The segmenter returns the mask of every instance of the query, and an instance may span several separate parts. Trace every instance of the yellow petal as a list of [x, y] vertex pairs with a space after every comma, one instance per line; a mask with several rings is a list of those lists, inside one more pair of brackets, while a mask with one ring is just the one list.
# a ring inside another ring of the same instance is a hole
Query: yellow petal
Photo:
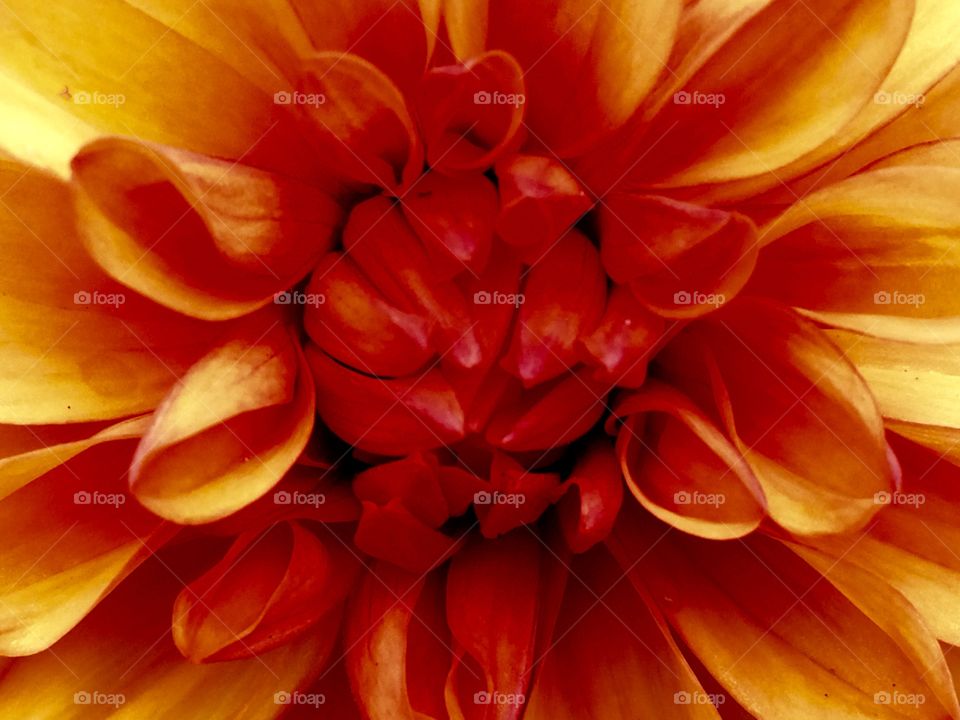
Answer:
[[[254, 658], [199, 666], [182, 659], [170, 638], [170, 610], [175, 594], [182, 586], [178, 576], [186, 574], [183, 564], [167, 559], [150, 563], [115, 591], [98, 610], [55, 646], [51, 652], [15, 661], [0, 681], [0, 716], [36, 720], [78, 720], [106, 715], [127, 720], [150, 718], [202, 718], [213, 720], [268, 720], [309, 699], [299, 694], [321, 670], [336, 637], [335, 626]], [[308, 709], [322, 708], [322, 697], [312, 697]]]
[[105, 443], [85, 452], [0, 501], [0, 653], [7, 655], [28, 655], [49, 647], [85, 616], [93, 607], [170, 535], [163, 522], [139, 507], [127, 493], [125, 473], [134, 447], [130, 441]]
[[60, 181], [36, 169], [12, 161], [0, 160], [0, 268], [0, 346], [4, 358], [0, 366], [0, 423], [58, 423], [110, 419], [151, 411], [174, 381], [223, 329], [178, 316], [112, 282], [87, 256], [75, 232], [68, 187]]
[[131, 489], [140, 502], [157, 514], [180, 523], [201, 523], [217, 519], [236, 511], [267, 493], [294, 463], [307, 442], [313, 427], [315, 397], [312, 380], [301, 354], [280, 326], [265, 329], [255, 323], [246, 333], [218, 347], [192, 367], [156, 410], [151, 426], [142, 439], [131, 466]]

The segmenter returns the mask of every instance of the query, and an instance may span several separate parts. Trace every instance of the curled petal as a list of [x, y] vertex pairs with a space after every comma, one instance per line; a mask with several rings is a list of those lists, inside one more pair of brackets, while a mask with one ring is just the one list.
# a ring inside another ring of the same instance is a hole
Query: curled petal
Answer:
[[385, 380], [364, 375], [344, 367], [313, 346], [308, 346], [305, 352], [317, 386], [317, 412], [328, 427], [341, 438], [363, 450], [389, 456], [405, 455], [413, 451], [430, 449], [462, 439], [464, 432], [464, 413], [453, 390], [439, 370], [431, 369], [421, 375]]
[[496, 172], [499, 184], [500, 212], [497, 224], [498, 233], [505, 241], [524, 254], [524, 259], [531, 263], [540, 259], [592, 205], [591, 201], [577, 179], [565, 165], [549, 157], [515, 154], [496, 164]]
[[428, 319], [418, 314], [403, 311], [387, 300], [362, 273], [352, 258], [341, 253], [329, 253], [315, 268], [305, 292], [308, 303], [304, 313], [304, 326], [311, 339], [323, 350], [341, 362], [374, 375], [392, 377], [409, 374], [424, 366], [434, 353], [430, 339], [431, 325]]
[[0, 501], [0, 525], [4, 550], [0, 573], [0, 652], [7, 656], [29, 655], [48, 648], [80, 622], [117, 585], [173, 535], [173, 528], [140, 507], [126, 491], [125, 474], [134, 445], [129, 439], [99, 444], [52, 470]]
[[566, 494], [558, 504], [560, 526], [568, 546], [576, 553], [585, 552], [608, 536], [619, 513], [623, 498], [623, 477], [617, 457], [612, 446], [605, 440], [592, 443], [575, 465], [571, 474], [565, 483]]
[[576, 362], [578, 339], [593, 330], [603, 310], [606, 291], [606, 281], [597, 251], [583, 235], [572, 230], [545, 254], [528, 272], [519, 319], [507, 354], [502, 361], [504, 368], [520, 379], [528, 387], [566, 373]]
[[337, 607], [349, 592], [356, 568], [344, 549], [328, 546], [300, 523], [286, 523], [273, 526], [264, 533], [247, 533], [238, 538], [220, 562], [190, 584], [178, 595], [173, 608], [173, 638], [179, 650], [193, 662], [214, 662], [251, 656], [287, 643]]
[[528, 92], [528, 120], [534, 141], [563, 156], [580, 152], [601, 136], [623, 124], [637, 109], [663, 67], [673, 41], [682, 4], [679, 0], [653, 0], [642, 3], [618, 0], [596, 4], [586, 0], [536, 0], [520, 3], [509, 0], [494, 0], [489, 7], [488, 46], [505, 49], [516, 57], [523, 70]]
[[765, 501], [763, 492], [748, 464], [735, 447], [711, 421], [688, 399], [671, 388], [649, 382], [641, 391], [624, 397], [614, 410], [616, 416], [626, 418], [618, 434], [617, 453], [626, 482], [639, 502], [656, 517], [688, 533], [712, 539], [727, 539], [744, 536], [756, 529], [765, 516]]
[[131, 292], [105, 274], [87, 255], [77, 234], [69, 185], [35, 168], [0, 158], [0, 254], [5, 258], [0, 269], [0, 344], [4, 348], [0, 371], [0, 422], [21, 424], [76, 423], [126, 417], [153, 410], [181, 374], [229, 329], [230, 322], [215, 326], [179, 315]]
[[646, 308], [625, 285], [616, 285], [608, 295], [606, 308], [598, 326], [591, 334], [581, 340], [586, 358], [586, 362], [597, 367], [595, 374], [598, 380], [625, 387], [640, 387], [646, 378], [647, 365], [666, 334], [664, 321]]
[[432, 454], [416, 454], [403, 459], [374, 466], [358, 474], [353, 481], [353, 491], [359, 500], [385, 505], [395, 498], [401, 501], [408, 510], [431, 528], [439, 528], [449, 517], [448, 505], [440, 484], [438, 462]]
[[[497, 540], [486, 540], [468, 545], [451, 562], [447, 578], [447, 619], [453, 639], [479, 667], [480, 673], [469, 672], [466, 659], [456, 659], [449, 673], [446, 690], [447, 706], [452, 716], [476, 719], [486, 716], [473, 701], [474, 693], [481, 691], [523, 696], [529, 683], [540, 601], [538, 596], [541, 579], [541, 553], [538, 543], [526, 531], [520, 530]], [[522, 705], [501, 705], [497, 717], [501, 720], [517, 718]], [[510, 605], [504, 606], [503, 597], [511, 597]]]
[[473, 499], [481, 531], [485, 538], [495, 538], [523, 525], [534, 523], [549, 506], [560, 496], [560, 477], [553, 473], [533, 473], [526, 470], [522, 465], [503, 453], [494, 453], [491, 465], [489, 489], [478, 491]]
[[610, 389], [607, 383], [591, 380], [588, 371], [581, 370], [576, 373], [530, 390], [514, 392], [502, 399], [492, 417], [485, 434], [487, 441], [507, 451], [548, 450], [573, 441], [588, 431], [602, 415], [606, 408], [605, 395]]
[[[663, 366], [673, 382], [705, 408], [717, 406], [728, 434], [749, 463], [765, 493], [771, 518], [792, 532], [803, 535], [833, 533], [862, 526], [876, 513], [875, 492], [887, 492], [899, 482], [899, 470], [887, 447], [882, 419], [869, 387], [842, 353], [815, 327], [787, 309], [766, 302], [743, 299], [708, 320], [693, 325], [664, 351]], [[703, 395], [703, 377], [711, 378], [714, 398]]]
[[666, 317], [695, 317], [712, 311], [733, 299], [749, 278], [756, 262], [758, 248], [754, 226], [749, 219], [736, 213], [706, 208], [657, 196], [627, 194], [617, 192], [604, 202], [599, 215], [602, 256], [605, 269], [616, 282], [629, 283], [636, 296], [655, 312]]
[[426, 248], [435, 267], [443, 268], [444, 274], [456, 275], [466, 270], [471, 274], [482, 273], [490, 256], [497, 208], [497, 189], [486, 177], [479, 175], [447, 177], [431, 173], [417, 183], [416, 187], [405, 197], [402, 205], [406, 219]]
[[523, 72], [511, 55], [499, 50], [483, 54], [461, 65], [433, 68], [425, 77], [421, 94], [421, 116], [429, 164], [442, 172], [481, 170], [492, 165], [513, 142], [522, 125], [525, 107]]
[[397, 192], [411, 183], [423, 170], [423, 151], [415, 125], [401, 92], [388, 76], [376, 66], [360, 57], [348, 53], [322, 52], [311, 57], [304, 65], [297, 89], [311, 102], [297, 105], [305, 126], [311, 129], [311, 136], [344, 178], [379, 186], [391, 192]]
[[88, 251], [110, 276], [165, 306], [192, 317], [218, 320], [241, 316], [272, 301], [275, 294], [301, 279], [329, 246], [333, 231], [340, 220], [341, 210], [330, 197], [303, 184], [234, 163], [182, 151], [123, 139], [102, 139], [83, 148], [72, 163], [77, 192], [77, 208], [80, 231]]
[[139, 501], [159, 515], [180, 523], [202, 523], [228, 515], [267, 493], [295, 462], [310, 436], [314, 419], [314, 384], [299, 348], [294, 347], [285, 331], [273, 326], [265, 331], [255, 324], [247, 333], [216, 348], [192, 367], [156, 410], [150, 427], [143, 437], [132, 462], [130, 486]]
[[344, 232], [344, 249], [357, 263], [360, 269], [389, 300], [403, 310], [419, 313], [432, 320], [436, 326], [433, 338], [436, 347], [452, 361], [464, 368], [474, 367], [480, 363], [481, 356], [468, 303], [452, 279], [445, 279], [433, 266], [423, 245], [404, 218], [400, 210], [385, 198], [377, 197], [354, 207]]

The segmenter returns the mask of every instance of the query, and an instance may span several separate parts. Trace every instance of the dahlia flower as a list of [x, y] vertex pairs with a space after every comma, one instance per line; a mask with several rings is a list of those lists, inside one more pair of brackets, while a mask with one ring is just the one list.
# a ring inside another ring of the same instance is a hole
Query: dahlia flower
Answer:
[[960, 719], [955, 682], [960, 631], [960, 6], [953, 0], [194, 0], [0, 0], [0, 718], [330, 718], [334, 720]]

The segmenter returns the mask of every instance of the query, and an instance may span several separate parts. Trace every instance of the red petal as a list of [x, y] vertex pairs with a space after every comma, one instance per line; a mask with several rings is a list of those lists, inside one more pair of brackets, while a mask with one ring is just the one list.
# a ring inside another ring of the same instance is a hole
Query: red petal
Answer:
[[523, 708], [521, 704], [477, 705], [474, 701], [474, 692], [482, 691], [522, 696], [528, 688], [539, 608], [538, 593], [540, 578], [540, 551], [538, 542], [526, 531], [519, 531], [503, 538], [476, 542], [466, 547], [451, 561], [447, 582], [447, 614], [449, 627], [455, 640], [479, 665], [483, 678], [478, 680], [463, 664], [455, 664], [448, 679], [447, 700], [459, 707], [461, 715], [471, 719], [488, 718], [506, 720], [520, 717]]
[[572, 231], [555, 245], [531, 269], [525, 286], [519, 321], [503, 366], [529, 386], [554, 378], [566, 372], [577, 360], [577, 341], [580, 336], [592, 331], [602, 312], [606, 290], [606, 277], [601, 267], [598, 252], [580, 232]]
[[567, 543], [574, 552], [582, 553], [607, 537], [612, 529], [623, 500], [623, 478], [613, 446], [608, 441], [598, 440], [593, 443], [580, 458], [564, 486], [570, 489], [558, 505], [560, 525]]
[[396, 456], [441, 446], [459, 440], [464, 435], [464, 414], [453, 390], [438, 370], [432, 369], [422, 375], [386, 380], [367, 376], [344, 367], [311, 344], [305, 350], [317, 385], [317, 412], [334, 433], [359, 449], [374, 453]]
[[398, 500], [392, 500], [384, 506], [369, 502], [363, 502], [363, 512], [353, 541], [360, 550], [372, 556], [413, 572], [424, 573], [433, 568], [437, 567], [451, 556], [457, 548], [458, 540], [431, 528], [417, 518]]
[[494, 538], [522, 525], [535, 522], [541, 515], [559, 496], [560, 482], [559, 476], [553, 473], [532, 473], [507, 455], [498, 452], [494, 454], [490, 472], [490, 486], [477, 492], [474, 498], [474, 504], [483, 537]]
[[452, 280], [442, 278], [433, 267], [422, 244], [407, 223], [399, 209], [384, 197], [377, 197], [354, 207], [344, 232], [344, 247], [366, 275], [385, 296], [400, 308], [428, 316], [436, 323], [436, 345], [442, 353], [449, 353], [449, 358], [464, 367], [475, 367], [480, 361], [480, 350], [473, 330], [468, 303]]
[[336, 359], [370, 374], [389, 377], [409, 374], [424, 366], [434, 352], [429, 340], [431, 325], [427, 319], [417, 314], [404, 312], [386, 300], [360, 271], [352, 258], [341, 253], [330, 253], [316, 267], [304, 294], [307, 304], [304, 314], [305, 329], [315, 343]]
[[614, 193], [604, 203], [599, 216], [603, 265], [616, 282], [630, 283], [634, 293], [654, 311], [666, 317], [693, 317], [710, 312], [729, 301], [740, 291], [752, 272], [756, 262], [758, 249], [756, 230], [751, 221], [740, 214], [706, 208], [657, 196]]
[[416, 454], [402, 460], [380, 464], [358, 474], [353, 481], [354, 494], [361, 500], [386, 505], [393, 499], [400, 500], [411, 513], [431, 528], [439, 528], [449, 517], [446, 499], [443, 494], [439, 482], [439, 466], [435, 456], [427, 454]]
[[238, 539], [219, 563], [187, 586], [178, 596], [173, 609], [173, 637], [180, 651], [193, 662], [236, 659], [259, 653], [286, 643], [336, 607], [348, 593], [355, 575], [356, 563], [348, 553], [337, 546], [329, 547], [310, 531], [296, 523], [274, 525], [265, 534], [247, 533]]
[[665, 324], [663, 320], [649, 311], [626, 286], [616, 285], [608, 296], [606, 309], [598, 327], [582, 341], [589, 363], [600, 366], [595, 374], [597, 379], [625, 387], [640, 387], [646, 378], [648, 363], [665, 334]]
[[432, 172], [418, 182], [402, 202], [405, 217], [425, 246], [436, 269], [446, 275], [452, 276], [468, 270], [472, 273], [482, 272], [488, 260], [493, 240], [493, 227], [497, 210], [497, 189], [484, 175], [476, 174], [459, 177], [446, 177]]
[[523, 251], [524, 260], [535, 263], [593, 204], [576, 179], [566, 167], [551, 158], [516, 154], [498, 163], [495, 169], [499, 183], [500, 212], [497, 224], [498, 233], [506, 242]]
[[421, 115], [429, 165], [442, 171], [478, 170], [489, 167], [514, 139], [522, 125], [525, 101], [522, 70], [509, 54], [494, 50], [460, 65], [434, 68], [426, 76], [422, 90]]
[[547, 450], [572, 441], [584, 434], [598, 421], [605, 409], [605, 398], [609, 385], [589, 379], [587, 371], [582, 370], [577, 373], [531, 390], [521, 392], [512, 399], [504, 399], [490, 423], [485, 434], [487, 441], [496, 446], [510, 451]]

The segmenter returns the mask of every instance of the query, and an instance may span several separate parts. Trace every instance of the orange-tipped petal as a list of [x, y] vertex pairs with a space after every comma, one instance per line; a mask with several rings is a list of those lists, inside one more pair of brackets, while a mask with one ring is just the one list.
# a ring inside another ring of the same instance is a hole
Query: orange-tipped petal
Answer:
[[260, 656], [227, 663], [192, 664], [180, 655], [170, 637], [170, 609], [186, 578], [197, 571], [196, 555], [208, 556], [204, 546], [193, 543], [160, 560], [152, 560], [114, 591], [87, 619], [48, 652], [17, 660], [5, 669], [0, 692], [0, 713], [5, 717], [83, 718], [103, 713], [124, 720], [168, 715], [216, 720], [235, 720], [243, 716], [252, 720], [269, 720], [284, 708], [294, 692], [301, 692], [322, 669], [332, 651], [339, 619], [313, 633]]
[[917, 651], [889, 636], [887, 623], [878, 617], [879, 623], [827, 582], [820, 573], [776, 540], [757, 535], [736, 543], [708, 543], [674, 534], [657, 541], [661, 529], [633, 516], [617, 526], [615, 553], [636, 587], [649, 591], [679, 636], [732, 697], [754, 716], [793, 720], [821, 717], [849, 720], [870, 717], [886, 720], [902, 719], [904, 702], [883, 701], [885, 697], [922, 697], [926, 700], [910, 707], [911, 718], [935, 720], [949, 716], [936, 698], [942, 695], [942, 674], [933, 677], [917, 667]]
[[[743, 299], [735, 303], [711, 320], [692, 325], [663, 356], [664, 366], [677, 385], [707, 408], [716, 402], [730, 436], [751, 467], [766, 495], [769, 513], [774, 520], [795, 534], [827, 534], [862, 527], [878, 509], [873, 500], [875, 492], [888, 491], [899, 482], [899, 472], [886, 444], [882, 419], [871, 391], [854, 367], [820, 330], [787, 309], [767, 302]], [[703, 397], [704, 377], [712, 378], [716, 398]]]
[[140, 502], [159, 515], [180, 523], [202, 523], [228, 515], [267, 493], [291, 467], [306, 444], [314, 423], [314, 386], [300, 349], [293, 346], [284, 328], [253, 326], [243, 335], [221, 345], [194, 365], [156, 410], [151, 426], [141, 441], [131, 467], [131, 489]]
[[431, 325], [428, 319], [415, 313], [405, 312], [389, 301], [362, 273], [352, 258], [341, 253], [330, 253], [316, 266], [303, 296], [307, 304], [304, 314], [304, 326], [311, 339], [323, 350], [341, 362], [371, 374], [390, 377], [409, 374], [424, 366], [434, 353], [430, 339]]
[[[672, 97], [646, 131], [651, 143], [658, 141], [630, 179], [648, 185], [654, 183], [673, 186], [721, 182], [762, 174], [773, 174], [837, 134], [872, 98], [900, 51], [912, 20], [913, 3], [905, 0], [813, 0], [800, 4], [777, 0], [752, 17]], [[785, 44], [806, 49], [808, 62], [792, 62], [783, 50]], [[813, 103], [819, 111], [808, 112]]]
[[421, 92], [421, 117], [429, 164], [442, 172], [482, 170], [492, 165], [501, 154], [510, 147], [522, 126], [526, 100], [522, 71], [511, 55], [500, 51], [492, 51], [468, 60], [465, 64], [433, 68], [425, 77]]
[[337, 203], [323, 193], [289, 179], [222, 160], [125, 139], [102, 139], [87, 146], [73, 159], [79, 226], [87, 250], [111, 277], [165, 306], [194, 317], [212, 320], [231, 319], [274, 301], [274, 295], [303, 278], [329, 246], [332, 234], [342, 215]]
[[0, 652], [7, 656], [29, 655], [48, 648], [84, 618], [105, 596], [173, 534], [171, 527], [139, 506], [126, 491], [125, 474], [134, 445], [128, 440], [104, 443], [82, 453], [0, 501], [0, 522], [4, 548], [0, 574]]
[[666, 317], [695, 317], [712, 311], [733, 299], [746, 282], [755, 265], [758, 248], [755, 229], [750, 219], [736, 213], [706, 208], [657, 196], [614, 193], [602, 206], [599, 214], [602, 256], [605, 269], [616, 282], [629, 283], [637, 297], [655, 312]]
[[625, 418], [617, 438], [617, 453], [627, 484], [640, 503], [656, 517], [688, 533], [711, 539], [729, 539], [747, 535], [756, 529], [765, 516], [764, 495], [749, 465], [737, 449], [698, 407], [675, 389], [649, 382], [642, 390], [624, 397], [614, 409], [615, 416]]
[[76, 233], [69, 186], [37, 169], [0, 158], [0, 254], [5, 258], [0, 268], [0, 345], [3, 349], [3, 361], [0, 365], [0, 423], [71, 423], [127, 417], [153, 409], [176, 380], [228, 327], [206, 324], [174, 314], [117, 284], [89, 259]]
[[213, 662], [253, 656], [287, 643], [316, 623], [327, 613], [333, 612], [349, 592], [357, 565], [335, 539], [331, 546], [298, 522], [273, 525], [263, 533], [250, 532], [240, 536], [216, 565], [185, 587], [173, 605], [173, 639], [181, 653], [193, 662]]
[[356, 55], [333, 52], [323, 52], [311, 57], [304, 65], [298, 87], [304, 101], [297, 106], [305, 126], [311, 130], [311, 136], [336, 170], [346, 179], [379, 186], [393, 193], [409, 185], [422, 171], [423, 151], [418, 134], [402, 93], [386, 74], [376, 66]]
[[522, 380], [527, 387], [563, 375], [577, 362], [577, 340], [593, 330], [603, 311], [606, 291], [606, 281], [597, 251], [584, 236], [572, 230], [548, 251], [528, 272], [520, 314], [508, 352], [503, 361], [503, 367]]
[[610, 532], [619, 513], [623, 498], [623, 488], [624, 480], [614, 448], [608, 441], [597, 440], [592, 443], [577, 462], [565, 484], [566, 494], [558, 504], [560, 526], [568, 546], [576, 553], [585, 552], [599, 542], [605, 539]]
[[397, 456], [441, 446], [462, 439], [464, 432], [464, 414], [454, 391], [438, 369], [431, 369], [421, 375], [386, 380], [365, 375], [344, 367], [313, 346], [307, 346], [306, 354], [315, 379], [317, 392], [317, 412], [326, 425], [341, 438], [363, 450], [384, 455]]
[[508, 0], [494, 0], [489, 7], [488, 47], [505, 49], [516, 57], [524, 71], [528, 97], [528, 121], [534, 141], [563, 156], [581, 151], [603, 134], [623, 124], [636, 110], [662, 69], [673, 41], [682, 4], [679, 0], [653, 0], [641, 3], [618, 0], [596, 4], [586, 0], [535, 0], [519, 3]]
[[817, 320], [870, 334], [914, 342], [960, 341], [960, 306], [953, 285], [960, 259], [956, 246], [960, 225], [954, 203], [960, 188], [959, 142], [953, 141], [927, 156], [917, 150], [887, 159], [877, 167], [831, 185], [793, 205], [764, 228], [761, 237], [765, 245], [749, 290], [806, 310]]

